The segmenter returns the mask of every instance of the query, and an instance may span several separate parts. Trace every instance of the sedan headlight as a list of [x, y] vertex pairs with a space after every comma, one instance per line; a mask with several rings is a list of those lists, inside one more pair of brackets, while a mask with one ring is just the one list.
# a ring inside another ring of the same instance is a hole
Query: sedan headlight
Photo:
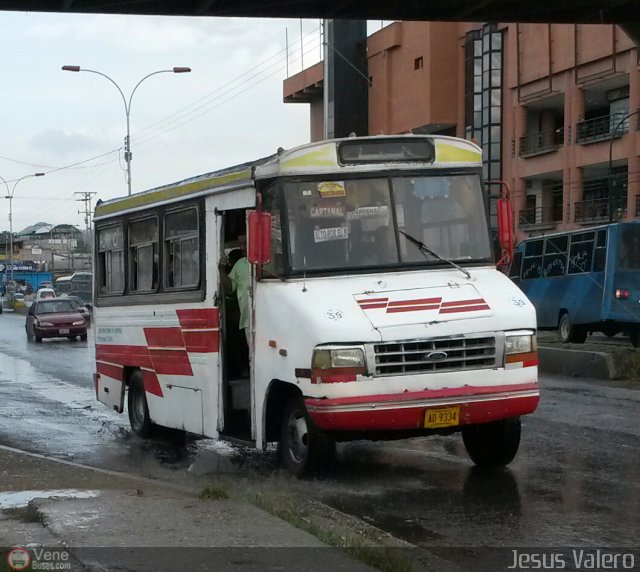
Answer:
[[36, 325], [41, 327], [44, 326], [53, 326], [54, 324], [50, 322], [44, 321], [38, 321], [40, 322], [36, 322]]
[[535, 334], [523, 334], [511, 335], [507, 334], [505, 338], [505, 354], [507, 355], [525, 353], [533, 352], [537, 351], [537, 343]]
[[71, 325], [78, 326], [83, 325], [85, 324], [85, 320], [84, 319], [82, 320], [73, 322], [73, 324]]

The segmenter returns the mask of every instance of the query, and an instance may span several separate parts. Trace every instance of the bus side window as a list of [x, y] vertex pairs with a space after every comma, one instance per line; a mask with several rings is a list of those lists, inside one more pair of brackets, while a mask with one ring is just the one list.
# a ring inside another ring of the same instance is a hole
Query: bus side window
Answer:
[[541, 239], [527, 242], [525, 245], [525, 249], [522, 273], [522, 278], [525, 279], [540, 278], [542, 271], [542, 257], [544, 241]]
[[567, 266], [568, 236], [559, 236], [548, 238], [545, 243], [543, 265], [543, 275], [546, 277], [553, 277], [566, 275]]
[[522, 262], [522, 253], [523, 252], [519, 251], [514, 254], [514, 258], [511, 264], [509, 272], [509, 277], [512, 279], [516, 278], [516, 279], [520, 277]]
[[569, 252], [569, 262], [568, 273], [572, 274], [587, 273], [591, 272], [593, 260], [594, 240], [595, 236], [595, 232], [585, 232], [571, 235], [571, 244]]
[[595, 249], [593, 264], [593, 272], [600, 272], [605, 270], [606, 264], [607, 233], [607, 230], [600, 230], [597, 234], [596, 248]]

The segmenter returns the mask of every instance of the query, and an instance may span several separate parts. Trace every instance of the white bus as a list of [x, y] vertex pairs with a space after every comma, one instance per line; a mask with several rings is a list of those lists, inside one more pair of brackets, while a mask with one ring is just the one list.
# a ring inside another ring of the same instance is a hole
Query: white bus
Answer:
[[[520, 441], [520, 416], [534, 412], [539, 401], [535, 310], [516, 286], [495, 268], [488, 218], [488, 199], [481, 182], [481, 150], [470, 141], [442, 136], [382, 136], [323, 141], [279, 153], [267, 158], [96, 205], [95, 306], [97, 372], [94, 377], [97, 399], [121, 413], [127, 403], [132, 430], [144, 438], [158, 425], [207, 436], [252, 442], [258, 449], [279, 441], [282, 463], [297, 476], [314, 470], [334, 452], [336, 441], [363, 438], [378, 440], [460, 432], [472, 461], [483, 466], [505, 465], [515, 457]], [[249, 311], [248, 341], [239, 329], [237, 296], [224, 293], [218, 264], [232, 256], [240, 235], [248, 235]]]

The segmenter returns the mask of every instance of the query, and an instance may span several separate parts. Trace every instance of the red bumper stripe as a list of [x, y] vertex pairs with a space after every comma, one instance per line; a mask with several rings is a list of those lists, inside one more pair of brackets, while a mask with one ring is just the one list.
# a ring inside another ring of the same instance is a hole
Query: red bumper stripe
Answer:
[[491, 308], [485, 304], [483, 305], [471, 306], [459, 307], [441, 308], [439, 313], [442, 314], [454, 313], [465, 312], [477, 311], [482, 310], [488, 310]]
[[[310, 411], [309, 415], [320, 429], [338, 431], [380, 431], [411, 430], [424, 428], [424, 419], [427, 405], [419, 405], [414, 407], [379, 410], [372, 409], [368, 410], [334, 412], [330, 411]], [[531, 413], [536, 410], [539, 400], [539, 395], [528, 395], [520, 397], [516, 396], [488, 401], [483, 401], [460, 403], [460, 425], [484, 423]]]

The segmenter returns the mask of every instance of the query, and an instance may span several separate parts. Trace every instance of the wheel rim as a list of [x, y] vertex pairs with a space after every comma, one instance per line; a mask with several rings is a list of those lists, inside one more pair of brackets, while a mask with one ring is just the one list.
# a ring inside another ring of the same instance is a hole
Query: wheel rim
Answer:
[[290, 416], [287, 425], [287, 447], [293, 460], [298, 464], [302, 464], [306, 461], [308, 454], [308, 429], [305, 416], [303, 412], [299, 410], [294, 410]]
[[563, 339], [568, 339], [569, 335], [570, 327], [569, 320], [563, 317], [560, 324], [560, 334]]
[[132, 406], [132, 413], [133, 423], [136, 429], [142, 426], [144, 422], [145, 414], [145, 404], [144, 395], [140, 389], [137, 386], [133, 391]]

